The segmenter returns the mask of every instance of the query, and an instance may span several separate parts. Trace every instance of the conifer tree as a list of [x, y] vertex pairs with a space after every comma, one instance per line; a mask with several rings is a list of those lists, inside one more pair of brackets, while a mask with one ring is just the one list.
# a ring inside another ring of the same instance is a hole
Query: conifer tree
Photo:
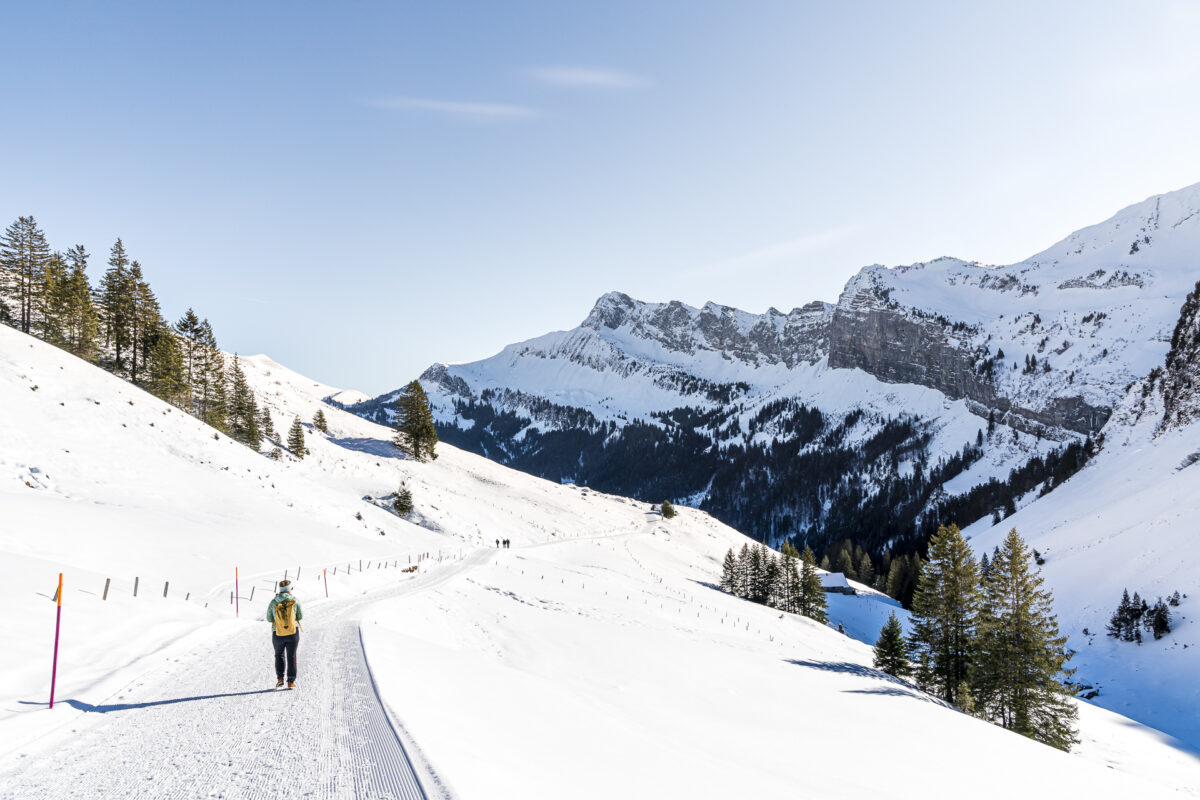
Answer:
[[182, 408], [187, 408], [187, 389], [181, 347], [173, 332], [159, 318], [158, 325], [152, 333], [143, 337], [145, 350], [145, 384], [148, 391], [167, 402]]
[[298, 417], [294, 417], [287, 439], [287, 445], [289, 450], [299, 459], [303, 459], [308, 452], [305, 445], [304, 432], [302, 425]]
[[975, 654], [975, 640], [978, 630], [981, 602], [978, 565], [957, 526], [940, 526], [929, 542], [928, 560], [921, 567], [913, 600], [910, 648], [916, 662], [915, 675], [919, 686], [958, 706], [960, 684], [970, 681], [970, 673]]
[[911, 669], [908, 658], [908, 649], [904, 638], [902, 626], [893, 611], [881, 630], [875, 646], [874, 667], [892, 676], [903, 678], [911, 674]]
[[737, 589], [736, 593], [739, 598], [748, 599], [751, 595], [750, 583], [751, 579], [751, 552], [748, 544], [744, 543], [738, 555], [737, 562]]
[[192, 395], [193, 415], [220, 431], [229, 433], [227, 414], [228, 410], [228, 393], [226, 383], [226, 365], [224, 355], [219, 349], [210, 323], [204, 318], [194, 334], [195, 342]]
[[660, 511], [664, 519], [672, 519], [677, 514], [674, 505], [668, 500], [664, 500], [660, 507]]
[[122, 241], [118, 238], [110, 251], [109, 268], [100, 281], [99, 296], [103, 328], [105, 336], [105, 346], [114, 349], [114, 372], [121, 373], [124, 368], [124, 356], [131, 345], [130, 336], [134, 311], [136, 289], [130, 268], [130, 262]]
[[52, 255], [44, 234], [32, 216], [22, 216], [9, 226], [0, 240], [0, 304], [12, 304], [15, 308], [11, 315], [20, 330], [28, 334], [33, 332], [38, 309], [45, 286], [45, 270]]
[[737, 568], [736, 559], [732, 548], [728, 549], [723, 562], [720, 583], [720, 587], [724, 592], [735, 593], [737, 586], [737, 576], [736, 572]]
[[397, 401], [396, 432], [393, 443], [405, 453], [419, 461], [436, 458], [435, 448], [438, 439], [431, 412], [426, 396], [419, 382], [414, 380], [403, 389]]
[[328, 433], [328, 428], [327, 421], [322, 409], [318, 409], [315, 414], [313, 420], [313, 427], [323, 433]]
[[875, 579], [874, 567], [869, 555], [864, 552], [860, 557], [857, 569], [858, 581], [869, 586], [872, 585]]
[[231, 437], [257, 451], [261, 441], [261, 432], [259, 428], [259, 415], [255, 398], [243, 371], [240, 366], [240, 361], [236, 355], [229, 370], [226, 406], [226, 419]]
[[394, 510], [401, 516], [406, 516], [412, 511], [414, 506], [411, 491], [402, 483], [396, 495], [393, 505]]
[[759, 545], [750, 548], [748, 565], [747, 588], [747, 598], [753, 602], [762, 602], [761, 597], [765, 574], [764, 553]]
[[196, 397], [200, 381], [200, 372], [203, 359], [203, 330], [200, 320], [192, 308], [188, 308], [182, 317], [175, 323], [174, 328], [180, 339], [181, 353], [187, 390], [187, 408], [190, 413], [199, 415], [196, 405]]
[[264, 436], [272, 440], [278, 440], [279, 436], [274, 426], [272, 416], [265, 404], [261, 409], [259, 426], [261, 431]]
[[791, 613], [798, 613], [800, 606], [800, 594], [801, 580], [798, 563], [801, 555], [789, 541], [785, 541], [782, 548], [780, 560], [777, 594], [778, 599], [777, 604], [781, 610]]
[[984, 591], [984, 614], [977, 641], [977, 658], [972, 685], [984, 714], [999, 725], [1065, 751], [1078, 741], [1073, 728], [1078, 710], [1069, 698], [1074, 694], [1059, 679], [1073, 674], [1075, 670], [1065, 668], [1070, 655], [1065, 648], [1067, 637], [1061, 635], [1052, 607], [1052, 593], [1044, 587], [1040, 570], [1031, 565], [1032, 553], [1014, 528], [1009, 532], [997, 556], [993, 558]]
[[801, 614], [823, 624], [827, 622], [827, 603], [823, 586], [815, 565], [815, 556], [810, 547], [806, 546], [801, 556], [800, 591], [799, 603]]
[[69, 267], [63, 300], [67, 313], [63, 331], [65, 348], [77, 356], [89, 361], [95, 359], [99, 326], [98, 316], [93, 301], [92, 292], [86, 271], [89, 256], [83, 245], [76, 245], [66, 251], [65, 258]]

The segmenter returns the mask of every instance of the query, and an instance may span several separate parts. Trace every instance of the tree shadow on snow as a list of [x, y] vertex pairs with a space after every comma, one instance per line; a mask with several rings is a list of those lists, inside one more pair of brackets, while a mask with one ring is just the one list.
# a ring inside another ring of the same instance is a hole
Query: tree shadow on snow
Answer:
[[[187, 702], [272, 693], [276, 693], [277, 689], [261, 689], [248, 691], [196, 696], [175, 698], [137, 703], [100, 704], [96, 705], [73, 699], [67, 699], [59, 701], [83, 712], [102, 713], [139, 709]], [[48, 705], [45, 703], [35, 703], [28, 701], [18, 701], [23, 704], [34, 705]]]
[[363, 437], [350, 437], [348, 438], [328, 438], [329, 442], [349, 450], [365, 453], [379, 458], [402, 459], [404, 454], [390, 441]]
[[823, 671], [855, 675], [860, 677], [880, 679], [891, 682], [891, 677], [881, 671], [849, 662], [816, 661], [812, 660], [786, 659], [788, 663], [795, 665]]
[[819, 670], [875, 679], [888, 685], [859, 689], [845, 689], [842, 693], [848, 693], [906, 697], [949, 707], [946, 703], [920, 690], [901, 680], [876, 669], [848, 662], [830, 662], [794, 659], [787, 659], [787, 663]]

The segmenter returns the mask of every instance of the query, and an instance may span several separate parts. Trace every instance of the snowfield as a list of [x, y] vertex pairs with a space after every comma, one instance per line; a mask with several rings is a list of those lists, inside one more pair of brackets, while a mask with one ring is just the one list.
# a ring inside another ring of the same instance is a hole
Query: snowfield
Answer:
[[[0, 326], [0, 562], [6, 567], [0, 597], [7, 612], [5, 657], [0, 661], [0, 797], [404, 797], [523, 798], [791, 796], [974, 797], [1040, 796], [1067, 786], [1083, 796], [1200, 797], [1200, 761], [1168, 735], [1083, 702], [1081, 747], [1066, 755], [959, 713], [870, 668], [872, 648], [836, 630], [729, 597], [714, 588], [725, 551], [747, 539], [692, 508], [667, 522], [645, 504], [540, 480], [442, 445], [436, 462], [421, 464], [398, 457], [386, 429], [322, 403], [338, 393], [258, 355], [241, 361], [279, 431], [324, 407], [330, 434], [308, 430], [309, 458], [275, 462], [243, 447], [137, 389], [34, 339]], [[296, 592], [304, 609], [298, 693], [275, 693], [264, 609], [276, 580], [299, 569]], [[832, 624], [868, 641], [894, 606], [886, 597], [831, 595]], [[50, 597], [64, 572], [63, 628], [55, 709], [46, 709], [55, 607]], [[385, 499], [405, 480], [417, 505], [410, 522], [390, 513]], [[1057, 552], [1051, 547], [1046, 572], [1054, 583]], [[238, 567], [238, 616], [229, 601]]]

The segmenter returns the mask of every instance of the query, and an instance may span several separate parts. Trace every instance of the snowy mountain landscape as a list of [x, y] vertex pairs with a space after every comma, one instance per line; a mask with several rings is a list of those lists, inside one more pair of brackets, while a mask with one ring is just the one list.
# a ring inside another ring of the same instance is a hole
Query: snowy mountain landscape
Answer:
[[[698, 310], [679, 303], [643, 303], [618, 293], [603, 296], [579, 328], [514, 345], [479, 363], [432, 366], [423, 376], [444, 439], [537, 475], [655, 501], [666, 497], [703, 508], [754, 538], [835, 547], [845, 536], [864, 546], [873, 557], [918, 548], [941, 522], [958, 522], [982, 556], [1015, 526], [1041, 554], [1083, 692], [1097, 704], [1149, 723], [1200, 748], [1200, 695], [1189, 676], [1199, 670], [1192, 604], [1200, 591], [1193, 573], [1197, 446], [1195, 307], [1183, 308], [1200, 275], [1200, 184], [1140, 202], [1018, 264], [995, 268], [948, 258], [900, 268], [867, 267], [848, 283], [839, 302], [755, 315], [711, 303]], [[1105, 627], [1125, 588], [1150, 600], [1184, 594], [1170, 637], [1134, 646], [1105, 636]], [[385, 423], [394, 393], [347, 408]]]
[[[309, 457], [271, 462], [135, 387], [42, 342], [0, 326], [0, 396], [8, 414], [29, 424], [2, 428], [4, 599], [12, 619], [0, 707], [0, 793], [6, 797], [260, 796], [286, 777], [297, 793], [326, 797], [719, 796], [746, 793], [906, 795], [849, 766], [865, 751], [884, 773], [901, 772], [934, 743], [953, 752], [952, 765], [923, 779], [929, 796], [957, 796], [956, 786], [999, 758], [1022, 763], [974, 787], [978, 797], [1033, 793], [1049, 778], [1098, 796], [1194, 796], [1200, 792], [1200, 763], [1179, 742], [1132, 721], [1081, 702], [1081, 746], [1067, 755], [966, 716], [871, 668], [871, 648], [820, 624], [733, 598], [715, 589], [722, 553], [746, 539], [698, 510], [665, 520], [645, 504], [534, 478], [444, 445], [434, 463], [399, 458], [386, 428], [322, 404], [334, 391], [260, 356], [242, 360], [249, 381], [279, 420], [327, 409], [328, 433], [306, 430]], [[261, 609], [286, 569], [306, 609], [300, 690], [294, 695], [265, 692], [271, 655]], [[830, 597], [831, 624], [872, 635], [895, 601], [870, 593]], [[45, 710], [56, 579], [64, 571], [62, 639], [55, 710]], [[413, 489], [415, 525], [380, 506], [401, 480]], [[773, 756], [779, 746], [831, 767], [802, 775]], [[496, 549], [496, 538], [511, 538], [513, 549]], [[237, 609], [229, 601], [239, 569]]]

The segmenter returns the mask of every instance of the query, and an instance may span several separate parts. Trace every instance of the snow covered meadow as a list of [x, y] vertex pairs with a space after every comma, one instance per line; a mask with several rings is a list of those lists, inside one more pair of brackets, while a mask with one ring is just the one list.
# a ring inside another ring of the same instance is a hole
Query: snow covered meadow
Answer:
[[[831, 628], [735, 599], [716, 590], [723, 553], [746, 539], [691, 508], [667, 522], [645, 504], [539, 480], [443, 445], [435, 462], [420, 464], [398, 457], [387, 429], [323, 404], [335, 392], [258, 355], [241, 362], [279, 429], [324, 407], [330, 433], [307, 431], [308, 458], [274, 461], [256, 454], [126, 383], [30, 337], [0, 326], [0, 557], [6, 569], [0, 599], [9, 611], [6, 654], [0, 665], [0, 797], [209, 797], [316, 796], [532, 797], [911, 796], [917, 782], [925, 796], [1032, 796], [1059, 785], [1097, 797], [1200, 796], [1200, 761], [1165, 735], [1084, 702], [1078, 751], [1067, 755], [967, 716], [871, 669], [871, 647]], [[305, 614], [299, 691], [294, 699], [264, 692], [272, 678], [266, 623], [258, 621], [275, 581], [296, 571]], [[879, 595], [831, 596], [831, 623], [870, 641], [894, 605]], [[66, 574], [56, 708], [47, 710], [57, 573]], [[413, 522], [398, 518], [383, 501], [403, 480], [415, 495]], [[269, 743], [277, 730], [289, 732], [286, 765]], [[239, 571], [239, 617], [230, 603], [235, 565]]]

